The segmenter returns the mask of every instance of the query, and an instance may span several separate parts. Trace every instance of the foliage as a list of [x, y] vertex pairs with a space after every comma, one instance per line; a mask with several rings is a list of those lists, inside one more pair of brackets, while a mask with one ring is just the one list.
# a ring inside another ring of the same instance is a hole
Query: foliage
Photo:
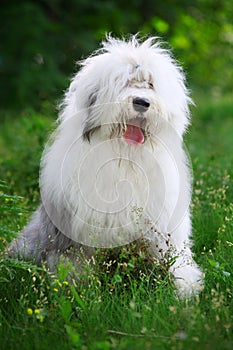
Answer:
[[48, 137], [49, 133], [53, 127], [53, 122], [55, 117], [48, 116], [51, 114], [50, 108], [45, 107], [43, 114], [36, 113], [29, 109], [12, 117], [11, 115], [2, 113], [2, 124], [0, 134], [0, 178], [5, 180], [18, 194], [25, 196], [32, 201], [38, 201], [38, 177], [41, 154]]
[[21, 208], [20, 204], [21, 204], [23, 198], [16, 195], [12, 195], [8, 193], [9, 188], [4, 181], [0, 181], [0, 217], [1, 221], [0, 232], [0, 251], [4, 249], [8, 241], [12, 239], [16, 233], [22, 220], [22, 215], [25, 211]]
[[188, 0], [159, 2], [150, 0], [111, 1], [103, 0], [88, 1], [78, 0], [65, 1], [33, 0], [21, 0], [4, 1], [1, 5], [0, 57], [1, 87], [0, 103], [9, 108], [28, 105], [39, 108], [42, 101], [57, 99], [61, 92], [67, 85], [66, 80], [74, 71], [75, 61], [84, 57], [97, 48], [107, 31], [119, 36], [140, 32], [144, 35], [157, 35], [168, 41], [173, 48], [178, 59], [182, 62], [189, 73], [191, 83], [201, 89], [208, 89], [215, 94], [232, 90], [232, 63], [233, 51], [232, 47], [233, 29], [232, 21], [233, 7], [233, 2], [228, 0], [219, 1], [211, 0], [197, 0], [193, 2]]
[[[199, 296], [185, 303], [177, 298], [166, 270], [146, 260], [144, 255], [135, 255], [135, 251], [123, 249], [121, 253], [108, 258], [106, 252], [100, 252], [77, 278], [74, 266], [68, 261], [62, 260], [56, 274], [50, 273], [43, 267], [37, 267], [27, 262], [4, 258], [4, 250], [7, 244], [28, 218], [28, 211], [21, 209], [27, 207], [31, 210], [35, 203], [30, 204], [22, 198], [11, 194], [12, 190], [3, 182], [0, 187], [1, 243], [2, 259], [0, 259], [0, 329], [1, 349], [83, 349], [103, 350], [118, 349], [168, 349], [231, 350], [233, 342], [232, 330], [233, 286], [232, 248], [233, 211], [232, 200], [233, 196], [232, 169], [233, 152], [232, 145], [232, 118], [233, 108], [231, 99], [224, 99], [212, 101], [205, 96], [198, 109], [194, 110], [193, 126], [191, 132], [187, 137], [187, 145], [192, 161], [194, 176], [194, 190], [192, 206], [193, 218], [194, 251], [196, 259], [205, 273], [205, 289]], [[24, 114], [12, 125], [11, 118], [5, 118], [5, 124], [0, 133], [0, 142], [5, 151], [11, 154], [12, 160], [4, 165], [5, 171], [10, 173], [12, 178], [11, 183], [20, 194], [29, 190], [23, 174], [16, 182], [16, 167], [23, 152], [27, 154], [31, 136], [37, 140], [34, 148], [40, 147], [48, 128], [48, 118], [40, 114], [41, 128], [37, 124], [38, 115], [31, 113], [28, 119], [28, 136], [25, 132]], [[18, 138], [9, 138], [7, 131], [9, 124], [25, 144], [17, 151]], [[33, 176], [34, 166], [29, 160], [27, 173]]]

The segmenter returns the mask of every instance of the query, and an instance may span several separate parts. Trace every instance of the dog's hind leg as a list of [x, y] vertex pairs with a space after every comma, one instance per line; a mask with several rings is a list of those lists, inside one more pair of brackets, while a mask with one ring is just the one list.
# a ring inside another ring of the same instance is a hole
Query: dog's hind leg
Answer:
[[10, 257], [18, 258], [27, 260], [31, 260], [36, 263], [40, 265], [43, 261], [47, 261], [48, 266], [52, 271], [57, 264], [58, 260], [60, 254], [69, 248], [73, 244], [72, 240], [67, 237], [57, 229], [57, 227], [53, 224], [46, 211], [43, 205], [40, 205], [25, 228], [21, 233], [19, 237], [14, 240], [10, 246], [7, 251], [7, 255]]

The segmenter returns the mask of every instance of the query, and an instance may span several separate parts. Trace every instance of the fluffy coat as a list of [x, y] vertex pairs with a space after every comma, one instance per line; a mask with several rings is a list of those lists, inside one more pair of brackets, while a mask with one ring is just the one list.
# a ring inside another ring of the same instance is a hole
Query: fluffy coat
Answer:
[[147, 241], [149, 255], [163, 260], [168, 256], [176, 257], [175, 262], [170, 268], [180, 295], [191, 295], [199, 290], [202, 284], [202, 273], [193, 259], [191, 249], [191, 225], [189, 208], [191, 197], [191, 179], [189, 167], [182, 140], [190, 119], [188, 105], [192, 103], [186, 86], [183, 72], [171, 56], [170, 52], [161, 48], [156, 38], [150, 38], [141, 42], [134, 36], [128, 41], [109, 38], [103, 43], [103, 47], [81, 63], [81, 69], [74, 77], [63, 101], [58, 121], [59, 125], [47, 145], [42, 158], [40, 176], [41, 204], [18, 239], [13, 242], [9, 250], [11, 255], [34, 260], [38, 263], [46, 260], [51, 270], [55, 267], [61, 254], [65, 253], [73, 245], [78, 256], [81, 246], [89, 257], [96, 248], [108, 248], [125, 245], [138, 240]]

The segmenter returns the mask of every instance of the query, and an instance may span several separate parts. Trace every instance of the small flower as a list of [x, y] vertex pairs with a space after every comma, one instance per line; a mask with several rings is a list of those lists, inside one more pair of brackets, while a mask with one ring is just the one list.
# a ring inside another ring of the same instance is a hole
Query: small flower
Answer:
[[67, 286], [69, 285], [68, 281], [63, 281], [63, 284]]
[[130, 301], [129, 305], [131, 309], [135, 309], [135, 305], [136, 306], [134, 301], [132, 301], [134, 300]]
[[39, 320], [42, 324], [44, 320], [44, 316], [40, 315], [39, 318]]
[[41, 313], [41, 310], [37, 309], [35, 309], [34, 312], [37, 316], [38, 315]]
[[61, 282], [57, 279], [55, 279], [55, 281], [58, 285], [60, 288], [62, 286]]
[[192, 339], [194, 340], [192, 341], [199, 342], [199, 337], [193, 337]]
[[57, 288], [53, 288], [54, 293], [55, 292], [58, 292], [58, 289]]
[[142, 327], [141, 332], [143, 334], [145, 334], [147, 332], [147, 328], [146, 327]]
[[175, 306], [169, 306], [169, 310], [173, 313], [174, 313], [175, 315], [177, 310]]
[[33, 310], [31, 308], [27, 308], [27, 313], [28, 315], [32, 315], [33, 314]]
[[179, 331], [175, 334], [176, 338], [181, 339], [182, 340], [187, 338], [187, 334], [183, 331], [181, 331], [183, 330]]

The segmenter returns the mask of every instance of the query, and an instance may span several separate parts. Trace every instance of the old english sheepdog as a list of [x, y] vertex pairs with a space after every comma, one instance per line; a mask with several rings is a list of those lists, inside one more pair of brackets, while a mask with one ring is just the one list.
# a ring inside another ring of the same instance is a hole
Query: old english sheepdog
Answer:
[[186, 88], [184, 74], [167, 49], [163, 49], [155, 37], [140, 41], [135, 35], [128, 40], [120, 40], [108, 37], [101, 48], [81, 63], [81, 69], [74, 77], [62, 103], [57, 128], [53, 134], [42, 156], [40, 178], [41, 204], [22, 233], [12, 244], [9, 249], [11, 255], [26, 259], [32, 259], [38, 264], [45, 261], [50, 269], [54, 269], [61, 255], [68, 254], [69, 248], [74, 247], [72, 255], [78, 257], [81, 251], [90, 257], [97, 248], [110, 248], [142, 241], [147, 243], [147, 255], [163, 261], [170, 258], [173, 262], [170, 267], [170, 273], [173, 277], [179, 294], [186, 296], [197, 293], [202, 286], [203, 274], [193, 259], [191, 249], [191, 225], [189, 208], [191, 195], [191, 176], [187, 157], [183, 147], [182, 137], [189, 123], [189, 105], [192, 101]]

